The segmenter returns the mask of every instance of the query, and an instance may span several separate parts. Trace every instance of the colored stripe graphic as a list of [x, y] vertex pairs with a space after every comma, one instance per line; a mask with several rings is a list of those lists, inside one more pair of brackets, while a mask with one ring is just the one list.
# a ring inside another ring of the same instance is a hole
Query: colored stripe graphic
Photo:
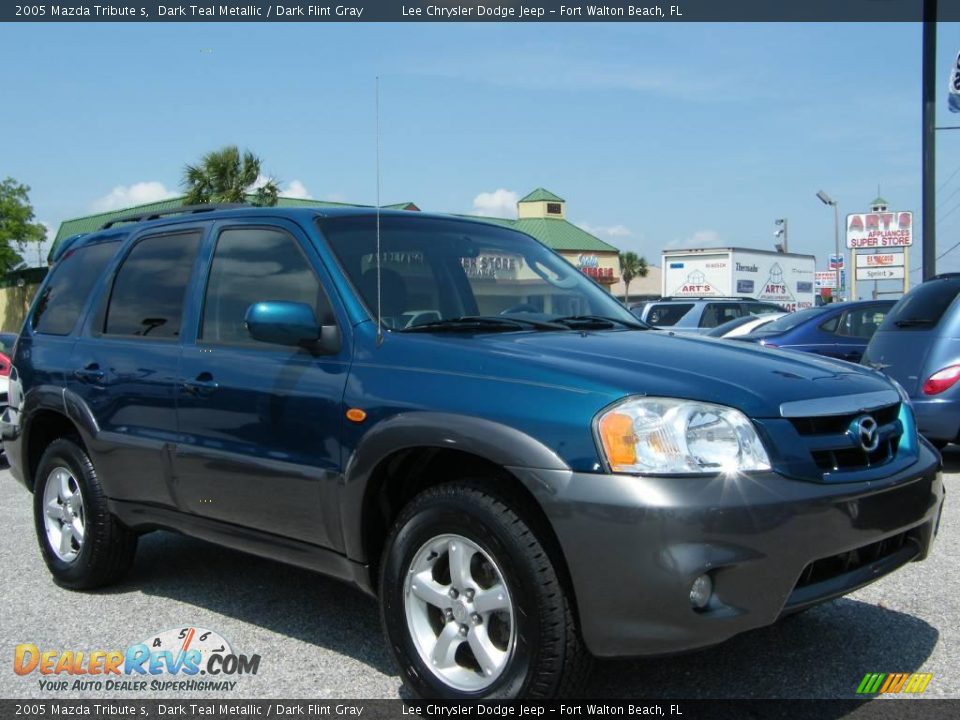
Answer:
[[933, 673], [866, 673], [856, 690], [856, 694], [864, 694], [919, 693], [923, 693], [933, 678]]
[[857, 694], [873, 694], [877, 692], [886, 675], [885, 673], [867, 673], [864, 677], [857, 689]]

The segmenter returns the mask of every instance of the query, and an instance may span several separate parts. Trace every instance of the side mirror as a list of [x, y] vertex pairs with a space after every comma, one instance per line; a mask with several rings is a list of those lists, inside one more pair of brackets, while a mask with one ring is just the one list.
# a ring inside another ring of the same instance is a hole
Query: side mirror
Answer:
[[313, 309], [305, 303], [278, 301], [256, 302], [248, 308], [245, 317], [245, 323], [250, 334], [255, 340], [268, 343], [289, 346], [303, 347], [317, 354], [334, 354], [339, 351], [341, 344], [339, 330], [336, 325], [320, 326], [316, 318]]

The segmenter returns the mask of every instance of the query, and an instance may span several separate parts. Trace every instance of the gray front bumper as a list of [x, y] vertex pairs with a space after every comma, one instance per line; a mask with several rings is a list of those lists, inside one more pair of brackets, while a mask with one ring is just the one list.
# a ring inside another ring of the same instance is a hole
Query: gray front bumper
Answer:
[[[538, 498], [559, 538], [573, 584], [583, 636], [589, 648], [597, 657], [670, 653], [715, 644], [741, 632], [773, 623], [781, 614], [850, 592], [907, 562], [925, 557], [934, 536], [944, 494], [938, 453], [921, 442], [918, 462], [900, 474], [871, 482], [826, 484], [789, 480], [773, 473], [725, 478], [665, 478], [608, 475], [512, 468]], [[714, 582], [714, 599], [705, 611], [694, 611], [688, 597], [694, 578], [708, 571]]]

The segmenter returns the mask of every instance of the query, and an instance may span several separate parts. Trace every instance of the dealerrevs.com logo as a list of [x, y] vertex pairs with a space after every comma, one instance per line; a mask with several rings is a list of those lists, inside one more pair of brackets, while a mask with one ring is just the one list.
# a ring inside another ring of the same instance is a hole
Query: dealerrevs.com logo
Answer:
[[257, 675], [261, 658], [259, 654], [248, 655], [235, 653], [227, 640], [214, 631], [196, 627], [183, 627], [158, 633], [123, 650], [86, 649], [42, 649], [30, 642], [15, 646], [13, 670], [18, 676], [37, 676], [40, 690], [54, 692], [97, 691], [202, 691], [221, 692], [234, 690], [238, 683], [237, 676]]

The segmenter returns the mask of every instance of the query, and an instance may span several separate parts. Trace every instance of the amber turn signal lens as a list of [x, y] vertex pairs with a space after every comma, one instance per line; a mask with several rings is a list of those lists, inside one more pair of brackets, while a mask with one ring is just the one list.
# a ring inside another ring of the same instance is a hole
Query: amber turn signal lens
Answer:
[[637, 439], [633, 429], [633, 421], [631, 417], [622, 413], [612, 412], [603, 416], [599, 423], [599, 432], [608, 460], [613, 468], [635, 464], [637, 459], [635, 447]]
[[347, 419], [353, 422], [359, 423], [364, 421], [367, 417], [367, 413], [363, 410], [358, 408], [351, 408], [347, 410], [346, 415]]

